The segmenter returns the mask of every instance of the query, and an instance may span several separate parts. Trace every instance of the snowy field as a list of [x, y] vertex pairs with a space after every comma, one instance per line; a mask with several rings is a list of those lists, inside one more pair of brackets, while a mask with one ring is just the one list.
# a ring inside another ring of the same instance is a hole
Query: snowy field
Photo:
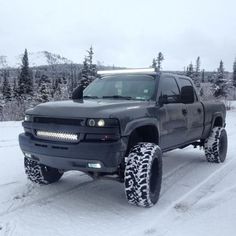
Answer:
[[24, 236], [31, 235], [55, 235], [59, 236], [72, 235], [87, 236], [98, 235], [124, 235], [187, 236], [203, 235], [212, 236], [236, 236], [236, 230], [236, 127], [236, 109], [227, 113], [227, 130], [229, 138], [229, 147], [227, 161], [223, 164], [206, 163], [203, 151], [198, 149], [188, 148], [167, 153], [163, 156], [164, 166], [163, 183], [160, 200], [157, 205], [149, 209], [140, 208], [127, 204], [122, 183], [106, 180], [99, 180], [95, 181], [80, 172], [67, 172], [59, 183], [47, 186], [40, 186], [32, 184], [26, 179], [23, 166], [23, 156], [18, 145], [18, 135], [22, 130], [20, 122], [0, 122], [0, 235], [20, 235]]

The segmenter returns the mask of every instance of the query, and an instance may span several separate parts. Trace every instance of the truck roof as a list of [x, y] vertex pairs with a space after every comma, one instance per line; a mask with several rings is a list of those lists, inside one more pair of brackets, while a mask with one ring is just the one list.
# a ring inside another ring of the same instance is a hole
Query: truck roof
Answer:
[[163, 75], [176, 76], [176, 75], [187, 78], [189, 79], [190, 78], [183, 75], [179, 75], [175, 73], [165, 72], [159, 72], [154, 70], [156, 69], [152, 68], [139, 68], [137, 69], [124, 69], [110, 70], [98, 71], [97, 74], [102, 76], [107, 75], [111, 75], [128, 74], [136, 74], [153, 75], [161, 74]]

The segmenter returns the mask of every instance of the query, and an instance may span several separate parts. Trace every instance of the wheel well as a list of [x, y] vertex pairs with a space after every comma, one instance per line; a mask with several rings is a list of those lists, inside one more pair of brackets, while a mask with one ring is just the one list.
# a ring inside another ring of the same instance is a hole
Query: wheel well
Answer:
[[222, 117], [216, 117], [216, 119], [214, 121], [213, 127], [223, 127], [223, 121]]
[[139, 142], [148, 142], [158, 144], [159, 142], [159, 138], [158, 131], [156, 127], [152, 125], [144, 125], [146, 126], [139, 127], [132, 131], [131, 135], [130, 133], [127, 149], [126, 154], [127, 156], [131, 148]]

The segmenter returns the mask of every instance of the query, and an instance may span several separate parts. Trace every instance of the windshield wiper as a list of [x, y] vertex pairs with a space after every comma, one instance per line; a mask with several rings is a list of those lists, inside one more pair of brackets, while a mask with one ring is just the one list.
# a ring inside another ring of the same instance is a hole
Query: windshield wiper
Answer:
[[83, 98], [87, 98], [96, 99], [99, 97], [95, 96], [89, 96], [85, 95], [84, 97], [83, 95]]
[[107, 98], [120, 99], [124, 99], [129, 100], [134, 99], [132, 97], [128, 96], [114, 95], [110, 96], [104, 96], [101, 98]]

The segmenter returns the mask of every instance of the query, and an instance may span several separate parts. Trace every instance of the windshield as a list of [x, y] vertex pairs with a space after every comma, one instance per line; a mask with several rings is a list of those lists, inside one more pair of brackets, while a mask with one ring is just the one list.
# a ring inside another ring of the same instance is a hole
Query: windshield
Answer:
[[120, 99], [143, 100], [150, 100], [153, 96], [155, 89], [155, 81], [154, 77], [146, 75], [114, 75], [98, 78], [91, 83], [84, 91], [84, 98], [105, 98]]

